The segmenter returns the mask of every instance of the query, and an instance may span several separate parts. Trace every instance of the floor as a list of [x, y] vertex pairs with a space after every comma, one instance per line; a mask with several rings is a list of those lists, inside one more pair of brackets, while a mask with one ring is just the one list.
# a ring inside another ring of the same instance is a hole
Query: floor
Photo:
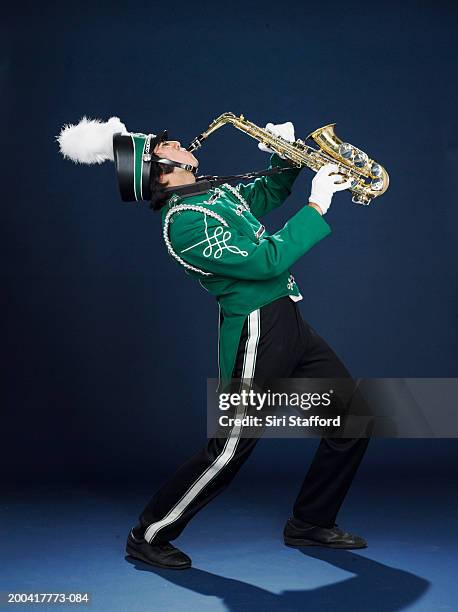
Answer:
[[[319, 548], [296, 550], [282, 545], [281, 531], [294, 497], [294, 489], [287, 481], [234, 484], [195, 517], [175, 544], [193, 558], [193, 568], [185, 571], [160, 570], [124, 556], [124, 543], [129, 529], [150, 493], [145, 487], [126, 487], [122, 485], [48, 486], [5, 490], [1, 505], [1, 564], [0, 591], [69, 592], [91, 592], [90, 610], [116, 612], [153, 610], [194, 611], [318, 611], [323, 610], [387, 612], [401, 610], [433, 612], [458, 610], [457, 547], [458, 527], [456, 517], [458, 502], [456, 483], [433, 480], [424, 482], [407, 479], [394, 483], [371, 477], [370, 481], [359, 481], [347, 499], [339, 517], [339, 525], [366, 538], [370, 547], [360, 551], [338, 551]], [[28, 605], [27, 609], [62, 609], [61, 605]]]

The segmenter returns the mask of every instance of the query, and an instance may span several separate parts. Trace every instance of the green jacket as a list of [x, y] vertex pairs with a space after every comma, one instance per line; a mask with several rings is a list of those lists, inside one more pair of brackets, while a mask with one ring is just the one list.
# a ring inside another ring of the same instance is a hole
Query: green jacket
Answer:
[[[248, 184], [240, 184], [235, 187], [226, 184], [199, 195], [181, 198], [174, 193], [162, 210], [163, 235], [169, 252], [185, 269], [190, 276], [197, 278], [202, 286], [216, 297], [220, 307], [219, 358], [220, 379], [225, 380], [231, 377], [243, 324], [249, 313], [285, 295], [301, 297], [289, 267], [332, 230], [318, 212], [310, 206], [304, 206], [288, 220], [282, 229], [270, 235], [258, 219], [282, 204], [289, 194], [300, 169], [292, 167], [291, 171], [271, 176], [261, 177]], [[276, 155], [271, 156], [271, 166], [291, 167], [289, 163]]]

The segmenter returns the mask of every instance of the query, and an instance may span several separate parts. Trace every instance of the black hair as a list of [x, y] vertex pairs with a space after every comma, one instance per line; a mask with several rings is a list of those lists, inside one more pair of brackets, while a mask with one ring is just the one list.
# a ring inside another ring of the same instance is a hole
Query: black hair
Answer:
[[156, 211], [160, 210], [164, 205], [170, 194], [165, 192], [165, 188], [164, 184], [160, 182], [160, 177], [164, 174], [169, 174], [173, 172], [174, 168], [175, 167], [168, 165], [151, 161], [150, 178], [151, 202], [150, 208]]

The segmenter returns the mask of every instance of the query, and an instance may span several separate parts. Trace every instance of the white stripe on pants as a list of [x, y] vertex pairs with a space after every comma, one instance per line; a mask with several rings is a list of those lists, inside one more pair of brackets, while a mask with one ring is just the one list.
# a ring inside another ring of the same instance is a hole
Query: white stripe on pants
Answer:
[[[210, 481], [230, 462], [236, 451], [243, 425], [234, 425], [226, 441], [222, 452], [189, 488], [186, 492], [170, 511], [161, 520], [149, 525], [144, 534], [144, 538], [147, 542], [151, 542], [160, 530], [176, 521]], [[246, 342], [241, 384], [246, 384], [250, 385], [255, 373], [257, 349], [260, 336], [260, 310], [258, 309], [248, 314], [248, 336]], [[237, 408], [236, 419], [244, 417], [246, 410], [246, 405]]]

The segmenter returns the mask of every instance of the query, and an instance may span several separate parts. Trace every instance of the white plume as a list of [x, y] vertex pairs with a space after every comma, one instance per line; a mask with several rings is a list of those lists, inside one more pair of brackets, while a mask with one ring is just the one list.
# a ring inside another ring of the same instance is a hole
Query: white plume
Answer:
[[60, 147], [60, 151], [65, 158], [69, 158], [76, 163], [93, 164], [100, 164], [107, 160], [114, 161], [112, 138], [114, 133], [127, 133], [127, 129], [118, 117], [111, 117], [106, 123], [97, 119], [89, 119], [84, 116], [77, 125], [68, 124], [63, 127], [57, 139]]

